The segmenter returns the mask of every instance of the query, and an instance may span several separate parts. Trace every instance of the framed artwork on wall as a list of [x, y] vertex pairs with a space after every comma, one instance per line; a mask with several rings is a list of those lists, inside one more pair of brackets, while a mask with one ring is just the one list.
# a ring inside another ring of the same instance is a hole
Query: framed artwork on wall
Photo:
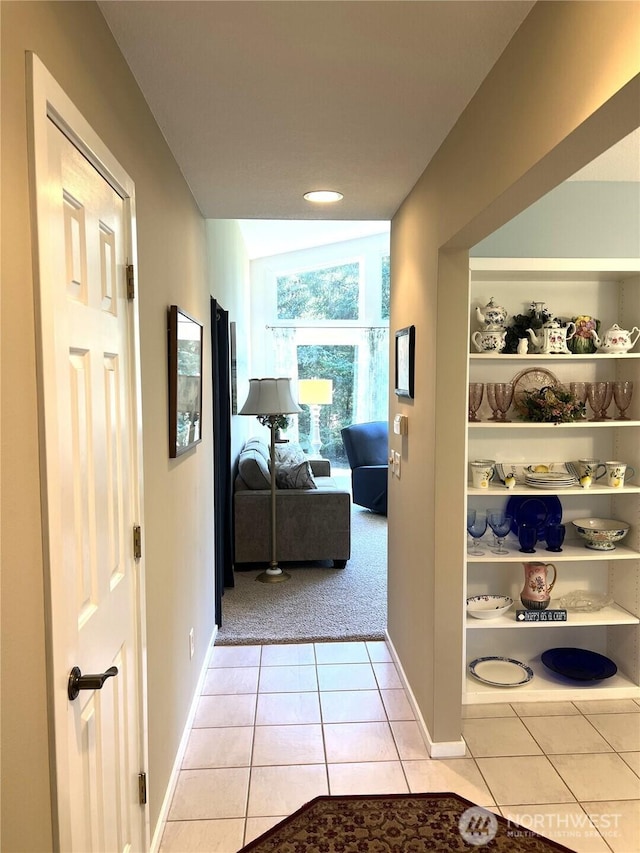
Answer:
[[395, 392], [397, 396], [414, 398], [415, 334], [415, 326], [411, 325], [395, 332]]
[[202, 372], [203, 350], [203, 328], [201, 324], [176, 305], [171, 305], [168, 312], [169, 423], [169, 457], [175, 458], [189, 450], [202, 440]]

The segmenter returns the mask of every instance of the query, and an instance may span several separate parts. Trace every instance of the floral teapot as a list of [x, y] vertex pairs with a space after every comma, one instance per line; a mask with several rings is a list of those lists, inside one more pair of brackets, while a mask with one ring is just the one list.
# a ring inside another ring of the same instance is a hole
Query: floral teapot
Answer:
[[567, 342], [575, 335], [576, 327], [574, 322], [569, 322], [566, 326], [562, 326], [559, 320], [555, 318], [551, 318], [542, 325], [537, 334], [533, 329], [527, 329], [527, 333], [539, 353], [544, 354], [571, 354], [567, 346]]
[[[620, 328], [617, 324], [613, 324], [613, 326], [605, 332], [601, 340], [596, 331], [592, 329], [591, 334], [596, 345], [599, 353], [624, 353], [632, 349], [640, 336], [640, 329], [634, 326], [631, 332]], [[631, 338], [636, 333], [634, 339]]]
[[482, 308], [476, 307], [476, 316], [479, 322], [485, 325], [485, 330], [498, 330], [503, 328], [507, 317], [507, 313], [506, 309], [500, 306], [495, 306], [494, 297], [491, 297], [487, 305]]

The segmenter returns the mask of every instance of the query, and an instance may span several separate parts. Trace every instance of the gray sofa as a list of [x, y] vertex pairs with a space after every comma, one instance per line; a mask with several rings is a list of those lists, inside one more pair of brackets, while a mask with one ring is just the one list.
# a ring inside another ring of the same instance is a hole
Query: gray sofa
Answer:
[[[311, 460], [305, 457], [299, 445], [286, 443], [276, 446], [276, 470], [278, 487], [276, 491], [277, 525], [277, 559], [283, 562], [332, 560], [335, 568], [344, 568], [350, 555], [350, 534], [351, 500], [350, 493], [338, 487], [331, 475], [331, 466], [329, 460]], [[234, 483], [234, 536], [236, 564], [269, 562], [271, 518], [270, 511], [270, 470], [269, 447], [260, 438], [251, 438], [246, 443], [238, 459], [237, 472]]]

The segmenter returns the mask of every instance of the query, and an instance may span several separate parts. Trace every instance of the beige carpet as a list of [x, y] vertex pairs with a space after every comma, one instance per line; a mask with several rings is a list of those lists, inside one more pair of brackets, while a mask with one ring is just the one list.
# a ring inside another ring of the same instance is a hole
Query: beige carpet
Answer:
[[244, 847], [239, 853], [447, 853], [477, 850], [495, 853], [549, 853], [553, 851], [571, 851], [565, 847], [508, 821], [452, 793], [318, 797]]
[[344, 569], [334, 569], [329, 562], [321, 563], [281, 564], [291, 575], [291, 580], [276, 584], [264, 584], [255, 581], [263, 566], [251, 571], [240, 571], [235, 574], [236, 586], [225, 590], [222, 612], [223, 625], [216, 638], [216, 645], [233, 645], [345, 640], [383, 640], [387, 617], [387, 518], [353, 505], [351, 556]]

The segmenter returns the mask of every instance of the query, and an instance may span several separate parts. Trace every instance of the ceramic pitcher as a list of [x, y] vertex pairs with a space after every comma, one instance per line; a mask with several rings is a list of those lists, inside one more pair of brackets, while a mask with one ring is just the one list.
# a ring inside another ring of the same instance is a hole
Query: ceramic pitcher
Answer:
[[[524, 585], [520, 595], [521, 601], [524, 607], [529, 610], [543, 610], [548, 607], [550, 600], [550, 595], [556, 580], [556, 568], [553, 563], [532, 562], [523, 564], [524, 570]], [[548, 575], [551, 568], [553, 572], [553, 579], [549, 582]]]

